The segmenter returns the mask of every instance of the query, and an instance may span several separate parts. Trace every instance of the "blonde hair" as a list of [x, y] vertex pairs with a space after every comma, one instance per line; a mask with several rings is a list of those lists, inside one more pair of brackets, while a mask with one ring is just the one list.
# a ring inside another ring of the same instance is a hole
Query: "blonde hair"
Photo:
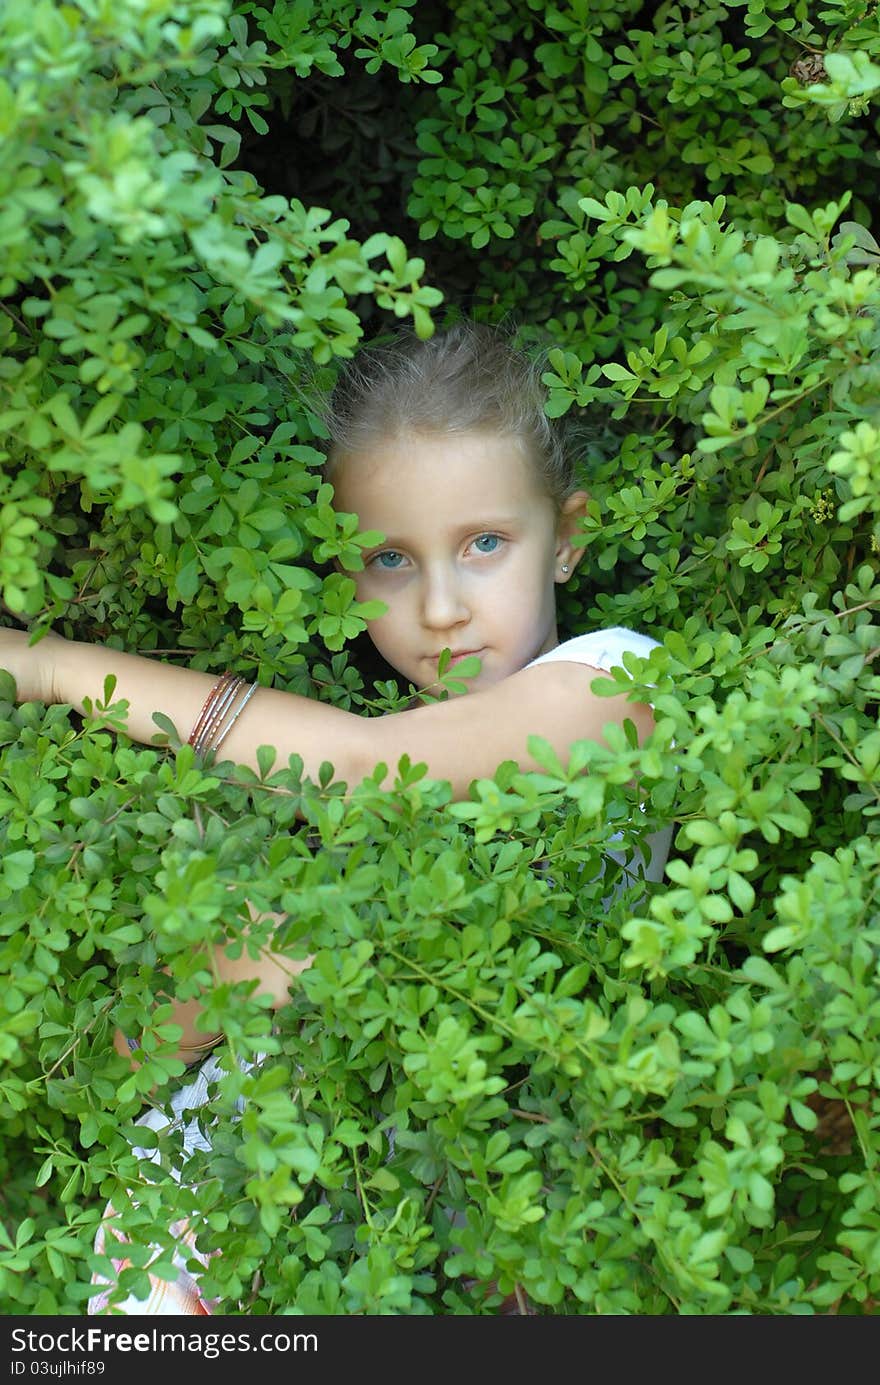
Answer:
[[558, 507], [575, 488], [573, 468], [559, 432], [543, 411], [546, 392], [541, 380], [543, 363], [513, 346], [503, 330], [464, 321], [421, 341], [410, 331], [400, 331], [390, 343], [365, 347], [343, 370], [322, 413], [329, 438], [325, 475], [329, 481], [340, 458], [363, 451], [385, 438], [406, 432], [425, 433], [492, 431], [517, 438], [535, 466], [545, 488]]

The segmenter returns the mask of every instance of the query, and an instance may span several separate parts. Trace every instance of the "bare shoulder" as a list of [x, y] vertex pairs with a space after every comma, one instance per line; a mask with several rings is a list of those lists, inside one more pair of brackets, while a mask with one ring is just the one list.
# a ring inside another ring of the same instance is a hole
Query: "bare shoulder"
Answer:
[[610, 723], [621, 725], [627, 719], [634, 721], [641, 744], [653, 730], [654, 718], [649, 705], [628, 701], [625, 694], [611, 698], [601, 697], [591, 691], [591, 682], [605, 675], [603, 670], [572, 661], [558, 660], [528, 667], [489, 688], [448, 700], [370, 721], [372, 767], [381, 760], [393, 766], [405, 752], [413, 762], [426, 762], [430, 776], [450, 781], [457, 796], [465, 796], [473, 778], [490, 777], [504, 760], [516, 760], [525, 770], [536, 767], [526, 748], [529, 736], [537, 735], [548, 741], [565, 763], [573, 742], [582, 739], [604, 740], [602, 729]]

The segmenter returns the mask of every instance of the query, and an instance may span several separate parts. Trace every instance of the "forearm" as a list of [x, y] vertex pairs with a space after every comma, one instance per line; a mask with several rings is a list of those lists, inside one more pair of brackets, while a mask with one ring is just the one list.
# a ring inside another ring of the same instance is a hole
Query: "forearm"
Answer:
[[[294, 959], [264, 948], [255, 961], [244, 948], [238, 958], [229, 957], [223, 945], [212, 949], [211, 968], [217, 983], [226, 984], [256, 980], [258, 993], [269, 995], [273, 1011], [288, 1001], [290, 988], [297, 976], [311, 965], [312, 957]], [[200, 1024], [204, 1006], [199, 996], [183, 1001], [175, 1000], [165, 1021], [181, 1027], [182, 1033], [175, 1054], [188, 1064], [204, 1057], [212, 1043], [222, 1037], [219, 1032], [206, 1029]], [[113, 1044], [121, 1055], [131, 1058], [130, 1037], [137, 1043], [138, 1035], [125, 1035], [117, 1029]], [[287, 916], [279, 913], [257, 913], [248, 902], [248, 910], [254, 922], [269, 918], [280, 924]]]
[[[134, 740], [147, 744], [160, 732], [152, 716], [159, 711], [171, 720], [183, 741], [187, 739], [218, 675], [117, 651], [103, 646], [65, 640], [56, 655], [53, 700], [71, 705], [83, 712], [85, 697], [95, 702], [102, 697], [105, 678], [113, 674], [117, 680], [112, 698], [129, 702], [126, 731]], [[257, 769], [256, 751], [261, 744], [275, 746], [282, 767], [293, 753], [302, 757], [305, 776], [316, 780], [322, 763], [330, 761], [338, 778], [357, 783], [372, 767], [363, 717], [319, 702], [275, 689], [259, 687], [223, 742], [222, 758]]]
[[68, 703], [82, 713], [86, 698], [94, 703], [102, 698], [105, 679], [112, 675], [116, 680], [111, 701], [128, 701], [127, 730], [132, 739], [147, 744], [161, 732], [152, 718], [154, 712], [160, 711], [170, 718], [182, 739], [186, 739], [216, 679], [216, 675], [129, 654], [97, 644], [63, 641], [55, 656], [53, 701]]

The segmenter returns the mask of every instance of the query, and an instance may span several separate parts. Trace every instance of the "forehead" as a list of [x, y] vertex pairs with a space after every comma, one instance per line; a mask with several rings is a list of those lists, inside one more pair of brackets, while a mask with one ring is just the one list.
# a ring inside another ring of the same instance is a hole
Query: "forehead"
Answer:
[[365, 527], [383, 527], [379, 517], [386, 513], [397, 517], [431, 507], [438, 513], [460, 512], [465, 520], [469, 511], [526, 511], [540, 501], [551, 502], [534, 463], [517, 436], [495, 432], [470, 431], [433, 433], [398, 433], [379, 439], [362, 450], [339, 456], [331, 475], [337, 509], [355, 511]]

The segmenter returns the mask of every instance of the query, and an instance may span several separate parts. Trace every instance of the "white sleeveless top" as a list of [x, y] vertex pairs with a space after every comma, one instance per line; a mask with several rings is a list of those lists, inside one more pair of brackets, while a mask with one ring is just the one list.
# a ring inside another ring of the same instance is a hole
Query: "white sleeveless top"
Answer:
[[[643, 634], [623, 627], [612, 627], [573, 637], [533, 660], [528, 666], [554, 661], [578, 662], [608, 672], [614, 666], [623, 667], [623, 653], [628, 650], [640, 657], [646, 658], [652, 649], [659, 646], [659, 641]], [[603, 906], [610, 903], [616, 893], [641, 879], [657, 882], [662, 881], [673, 832], [673, 824], [646, 837], [651, 856], [650, 864], [646, 866], [642, 853], [637, 850], [632, 861], [626, 867], [617, 890], [603, 902]], [[625, 866], [626, 854], [609, 850], [607, 854], [620, 864]], [[623, 834], [618, 833], [610, 840], [619, 840]]]

